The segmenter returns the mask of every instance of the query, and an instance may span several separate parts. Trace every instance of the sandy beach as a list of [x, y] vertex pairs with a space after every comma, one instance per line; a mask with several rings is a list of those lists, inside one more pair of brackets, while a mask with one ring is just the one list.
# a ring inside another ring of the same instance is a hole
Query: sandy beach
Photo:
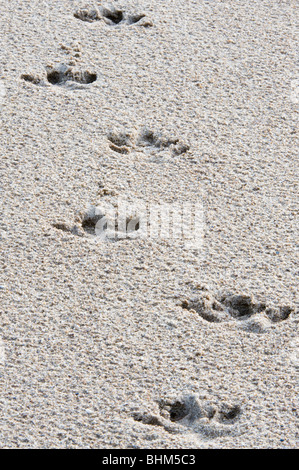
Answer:
[[299, 93], [298, 47], [298, 3], [294, 0], [171, 0], [121, 0], [112, 2], [56, 0], [1, 0], [0, 71], [0, 188], [1, 192], [0, 249], [0, 367], [1, 407], [0, 448], [189, 449], [297, 448], [298, 444], [298, 277], [298, 115]]

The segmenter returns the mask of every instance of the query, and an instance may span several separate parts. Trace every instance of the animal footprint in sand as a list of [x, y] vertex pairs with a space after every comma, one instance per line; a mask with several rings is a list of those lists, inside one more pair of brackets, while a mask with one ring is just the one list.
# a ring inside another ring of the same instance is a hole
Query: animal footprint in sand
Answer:
[[178, 156], [188, 151], [190, 147], [186, 144], [181, 142], [179, 138], [175, 137], [167, 137], [150, 129], [144, 128], [137, 134], [133, 132], [124, 131], [124, 132], [111, 131], [108, 135], [109, 146], [111, 150], [123, 154], [128, 154], [131, 150], [153, 153], [169, 150], [173, 156]]
[[229, 295], [223, 295], [218, 298], [205, 291], [204, 293], [197, 297], [189, 300], [184, 300], [181, 305], [182, 307], [200, 315], [205, 321], [217, 323], [228, 321], [239, 321], [242, 328], [250, 332], [259, 333], [263, 333], [269, 328], [275, 324], [283, 321], [289, 318], [292, 313], [296, 310], [290, 306], [285, 306], [273, 307], [267, 306], [265, 302], [257, 302], [252, 296], [243, 294], [237, 295], [227, 294]]
[[97, 78], [97, 74], [93, 72], [87, 71], [83, 71], [77, 70], [70, 66], [63, 64], [61, 64], [55, 67], [48, 66], [46, 70], [47, 70], [47, 79], [51, 84], [56, 85], [65, 85], [68, 81], [75, 82], [81, 84], [89, 84], [94, 82]]
[[114, 6], [102, 6], [98, 8], [95, 7], [85, 8], [78, 10], [74, 13], [74, 17], [83, 21], [91, 23], [97, 21], [103, 20], [107, 24], [111, 26], [122, 24], [131, 25], [135, 24], [139, 26], [148, 27], [154, 26], [153, 25], [152, 21], [148, 19], [144, 13], [136, 14], [138, 13], [129, 13]]
[[200, 401], [196, 395], [189, 395], [185, 396], [162, 399], [158, 402], [158, 412], [151, 413], [147, 411], [143, 412], [134, 412], [132, 415], [135, 420], [148, 425], [162, 426], [166, 431], [173, 433], [182, 433], [186, 431], [201, 435], [207, 438], [213, 438], [229, 434], [237, 431], [238, 427], [236, 426], [241, 414], [241, 409], [238, 404], [224, 403], [220, 403], [213, 401]]
[[142, 235], [141, 224], [141, 219], [142, 217], [133, 207], [131, 211], [127, 210], [124, 214], [119, 214], [117, 209], [112, 204], [103, 202], [103, 204], [99, 207], [92, 206], [85, 214], [82, 221], [82, 228], [87, 234], [98, 237], [104, 241], [117, 241], [125, 239], [133, 239], [138, 238]]
[[134, 146], [135, 144], [135, 138], [134, 133], [129, 132], [127, 131], [119, 132], [112, 130], [114, 131], [110, 131], [107, 137], [109, 142], [109, 145], [110, 149], [118, 153], [124, 154], [128, 154]]
[[74, 225], [63, 222], [58, 222], [53, 224], [54, 228], [77, 236], [93, 238], [97, 237], [99, 241], [110, 241], [114, 242], [126, 239], [132, 239], [141, 238], [143, 233], [141, 225], [143, 214], [139, 214], [136, 208], [132, 207], [131, 210], [128, 206], [123, 214], [119, 214], [118, 209], [113, 206], [113, 204], [103, 200], [99, 206], [92, 206], [82, 215], [78, 219], [76, 224]]
[[90, 23], [101, 20], [102, 18], [100, 14], [100, 12], [98, 8], [83, 8], [78, 10], [74, 13], [74, 17], [83, 21], [89, 22]]
[[35, 76], [31, 74], [22, 74], [21, 77], [24, 81], [30, 82], [36, 85], [46, 85], [47, 82], [53, 85], [64, 85], [68, 86], [74, 83], [82, 85], [86, 85], [92, 83], [97, 80], [97, 75], [95, 72], [85, 71], [78, 70], [69, 65], [64, 64], [60, 64], [56, 66], [46, 66], [46, 77]]
[[189, 150], [189, 146], [180, 142], [179, 138], [175, 137], [166, 137], [160, 134], [146, 128], [141, 131], [137, 141], [137, 146], [141, 147], [145, 149], [157, 149], [158, 151], [162, 151], [168, 149], [170, 149], [174, 155], [179, 155], [184, 153]]
[[45, 83], [42, 77], [28, 73], [26, 73], [21, 75], [21, 79], [26, 80], [24, 81], [29, 82], [35, 85], [44, 85]]

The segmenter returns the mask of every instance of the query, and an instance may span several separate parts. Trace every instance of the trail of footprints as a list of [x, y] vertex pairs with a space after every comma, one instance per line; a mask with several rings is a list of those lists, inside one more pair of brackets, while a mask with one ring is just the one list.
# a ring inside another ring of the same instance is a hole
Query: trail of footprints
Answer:
[[[133, 204], [127, 207], [126, 215], [126, 219], [121, 221], [121, 226], [119, 226], [119, 219], [117, 211], [117, 206], [118, 202], [117, 198], [111, 196], [115, 195], [113, 191], [102, 189], [101, 194], [101, 199], [98, 206], [92, 206], [83, 214], [78, 217], [76, 225], [70, 225], [63, 222], [58, 222], [54, 224], [55, 228], [78, 236], [97, 237], [101, 238], [101, 230], [105, 230], [105, 241], [115, 242], [126, 239], [134, 239], [141, 238], [143, 234], [142, 227], [145, 228], [141, 223], [142, 217], [147, 215], [140, 212], [140, 208]], [[168, 149], [174, 155], [180, 155], [190, 149], [189, 146], [181, 142], [178, 138], [170, 137], [166, 137], [161, 134], [145, 128], [138, 133], [129, 131], [118, 132], [114, 130], [110, 131], [107, 138], [110, 149], [116, 153], [127, 154], [134, 150], [143, 152], [149, 149], [149, 151], [155, 153], [160, 150]], [[115, 204], [115, 213], [111, 215], [111, 207]], [[105, 200], [105, 196], [110, 196], [108, 201]]]
[[[163, 398], [157, 404], [157, 408], [154, 412], [136, 410], [131, 414], [134, 420], [148, 426], [159, 426], [171, 433], [191, 432], [204, 438], [213, 438], [233, 433], [238, 430], [238, 422], [242, 412], [241, 407], [237, 404], [222, 403], [210, 401], [202, 401], [195, 394], [179, 397]], [[245, 330], [256, 333], [264, 333], [273, 325], [286, 320], [294, 314], [294, 309], [289, 306], [269, 307], [265, 303], [256, 301], [252, 296], [231, 294], [218, 297], [205, 291], [197, 297], [182, 301], [181, 307], [199, 315], [203, 320], [213, 323], [237, 322]], [[120, 154], [128, 154], [133, 151], [154, 152], [170, 151], [174, 155], [181, 155], [189, 150], [189, 146], [175, 137], [166, 137], [161, 134], [144, 127], [139, 133], [127, 131], [123, 132], [111, 131], [107, 137], [108, 143], [111, 150]], [[70, 83], [85, 85], [91, 84], [97, 80], [97, 75], [94, 71], [82, 70], [76, 66], [76, 60], [71, 60], [67, 63], [61, 63], [56, 66], [52, 65], [45, 68], [45, 74], [41, 76], [35, 76], [29, 73], [21, 75], [22, 79], [35, 85], [42, 85], [49, 84], [59, 86], [66, 86]], [[152, 21], [147, 18], [145, 14], [132, 14], [113, 6], [105, 7], [94, 8], [85, 8], [78, 10], [74, 13], [74, 18], [91, 23], [103, 20], [108, 26], [127, 25], [134, 25], [146, 27], [154, 26]], [[56, 229], [78, 236], [94, 236], [96, 224], [106, 216], [105, 211], [99, 212], [95, 207], [91, 207], [85, 214], [80, 216], [74, 226], [61, 222], [53, 224]], [[139, 217], [135, 214], [130, 214], [124, 222], [125, 231], [135, 237], [139, 229]], [[122, 240], [121, 228], [116, 226], [116, 233], [112, 241]], [[80, 54], [79, 48], [74, 55], [79, 58]]]
[[[72, 86], [72, 84], [87, 85], [92, 83], [97, 80], [97, 76], [96, 72], [88, 70], [81, 70], [75, 67], [76, 64], [71, 61], [68, 63], [61, 63], [55, 66], [53, 65], [45, 67], [46, 72], [40, 76], [29, 73], [25, 73], [21, 75], [22, 79], [35, 85], [45, 85], [47, 84], [63, 86]], [[111, 26], [124, 24], [129, 25], [136, 25], [144, 27], [148, 27], [153, 26], [152, 21], [148, 19], [144, 13], [130, 13], [120, 9], [112, 5], [109, 6], [91, 7], [78, 10], [74, 13], [74, 17], [83, 21], [92, 23], [93, 22], [102, 20], [107, 24]], [[75, 54], [76, 57], [80, 56], [80, 51], [78, 50]]]
[[239, 324], [241, 328], [247, 331], [255, 333], [264, 333], [272, 326], [288, 319], [295, 314], [295, 308], [291, 306], [281, 306], [275, 307], [269, 306], [264, 302], [257, 302], [252, 295], [238, 294], [229, 294], [218, 297], [205, 290], [201, 295], [188, 300], [184, 299], [181, 305], [183, 308], [197, 314], [203, 319], [208, 322], [215, 323], [227, 322], [231, 321]]
[[133, 419], [146, 425], [162, 427], [170, 433], [179, 433], [190, 432], [201, 437], [210, 439], [238, 432], [238, 422], [242, 412], [241, 408], [239, 404], [226, 402], [220, 403], [218, 401], [200, 400], [198, 396], [194, 395], [186, 395], [179, 397], [164, 398], [158, 401], [155, 411], [133, 411], [132, 414]]

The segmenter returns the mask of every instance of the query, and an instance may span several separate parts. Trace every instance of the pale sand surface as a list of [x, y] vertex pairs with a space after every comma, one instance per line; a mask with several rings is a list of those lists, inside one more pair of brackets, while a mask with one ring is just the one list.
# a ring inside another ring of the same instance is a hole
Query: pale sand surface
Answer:
[[[82, 1], [54, 0], [48, 1], [1, 0], [0, 78], [3, 91], [0, 104], [1, 128], [0, 312], [2, 351], [1, 378], [1, 447], [48, 448], [296, 448], [298, 373], [298, 218], [298, 107], [295, 32], [299, 22], [297, 1], [253, 1], [147, 0], [114, 2], [126, 14], [118, 25], [104, 22], [101, 8], [90, 23], [74, 17], [74, 13], [87, 4]], [[114, 242], [99, 242], [81, 227], [84, 211], [103, 200], [113, 202], [119, 197], [154, 203], [203, 202], [205, 219], [204, 240], [202, 252], [187, 248], [180, 240], [154, 239], [127, 239]], [[138, 139], [144, 127], [168, 140], [175, 136], [190, 149], [175, 153], [174, 145], [143, 147]], [[93, 83], [79, 84], [73, 81], [54, 83], [63, 77], [54, 71], [59, 64], [73, 67], [71, 79], [86, 77]], [[227, 299], [227, 294], [242, 295], [247, 315], [239, 316], [240, 298]], [[133, 14], [144, 13], [141, 23], [129, 24]], [[118, 143], [125, 129], [128, 139]]]

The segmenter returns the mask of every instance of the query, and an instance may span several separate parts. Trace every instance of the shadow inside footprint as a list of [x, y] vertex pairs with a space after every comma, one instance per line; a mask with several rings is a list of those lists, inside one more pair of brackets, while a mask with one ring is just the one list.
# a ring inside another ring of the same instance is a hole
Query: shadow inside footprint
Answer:
[[204, 319], [209, 322], [218, 323], [230, 319], [227, 310], [224, 305], [208, 294], [204, 294], [199, 298], [188, 300], [184, 300], [181, 305], [184, 309], [197, 313]]
[[233, 295], [225, 296], [221, 298], [221, 302], [228, 308], [229, 312], [233, 317], [238, 318], [247, 316], [247, 317], [265, 310], [266, 306], [264, 303], [257, 303], [253, 300], [252, 296], [242, 294], [240, 295]]
[[148, 129], [144, 129], [141, 133], [138, 140], [138, 145], [147, 147], [148, 146], [153, 146], [159, 149], [167, 148], [171, 146], [171, 145], [175, 145], [179, 142], [179, 138], [166, 138], [157, 133], [153, 131]]
[[237, 418], [238, 418], [241, 412], [239, 405], [234, 405], [222, 404], [222, 405], [219, 410], [218, 415], [219, 422], [226, 424], [230, 424]]
[[[132, 15], [128, 16], [128, 21], [127, 19], [128, 24], [135, 24], [139, 22], [140, 20], [144, 19], [146, 15], [144, 14], [134, 14], [136, 15]], [[148, 21], [148, 26], [150, 25]]]
[[175, 402], [171, 404], [169, 408], [169, 412], [170, 420], [173, 422], [179, 421], [189, 415], [190, 409], [184, 402], [180, 401], [175, 401]]
[[[96, 228], [97, 224], [100, 220], [104, 218], [104, 214], [97, 211], [96, 208], [93, 207], [89, 209], [89, 210], [84, 216], [82, 220], [82, 228], [84, 232], [91, 235], [96, 236]], [[106, 222], [103, 226], [103, 230], [107, 230], [107, 225]]]
[[180, 398], [173, 400], [160, 400], [159, 404], [160, 412], [165, 418], [168, 413], [168, 418], [173, 422], [178, 422], [184, 420], [191, 423], [195, 420], [204, 417], [200, 406], [195, 396], [191, 395], [189, 396], [184, 396]]
[[21, 78], [26, 81], [35, 84], [33, 85], [37, 85], [41, 84], [42, 81], [41, 78], [33, 76], [34, 75], [28, 74], [23, 74], [22, 73]]
[[270, 320], [274, 323], [278, 323], [283, 321], [289, 318], [292, 313], [294, 312], [294, 308], [290, 306], [281, 306], [277, 308], [268, 307], [266, 308], [265, 313]]
[[143, 234], [142, 229], [142, 218], [136, 214], [132, 215], [126, 214], [120, 214], [112, 208], [112, 206], [105, 208], [104, 203], [102, 207], [96, 207], [92, 206], [85, 214], [82, 220], [81, 226], [85, 233], [106, 241], [112, 241], [114, 242], [126, 239], [136, 239], [141, 238]]
[[71, 225], [63, 222], [60, 222], [52, 224], [55, 229], [74, 235], [82, 237], [84, 233], [79, 225]]
[[167, 149], [171, 150], [173, 155], [180, 155], [188, 151], [190, 147], [186, 144], [182, 143], [179, 138], [175, 137], [166, 137], [159, 133], [157, 133], [150, 129], [145, 128], [141, 131], [137, 140], [137, 146], [147, 148], [151, 148], [159, 150], [157, 151], [162, 151]]
[[110, 131], [107, 137], [109, 142], [109, 145], [110, 149], [118, 153], [123, 154], [128, 154], [130, 151], [132, 146], [134, 145], [132, 140], [133, 138], [133, 134], [129, 132], [122, 132]]
[[136, 14], [129, 14], [113, 6], [108, 8], [106, 7], [102, 7], [101, 10], [102, 17], [105, 22], [110, 25], [126, 24], [127, 25], [136, 25], [146, 27], [150, 27], [154, 24], [148, 19], [144, 13]]
[[163, 423], [159, 417], [150, 413], [143, 412], [136, 412], [132, 413], [132, 416], [135, 421], [141, 422], [144, 424], [155, 426], [163, 426]]
[[114, 7], [107, 8], [103, 7], [102, 10], [102, 15], [108, 24], [114, 25], [118, 24], [124, 20], [124, 12]]
[[89, 9], [86, 8], [78, 10], [74, 13], [74, 17], [83, 21], [90, 22], [98, 21], [102, 19], [100, 15], [99, 10], [95, 9]]

